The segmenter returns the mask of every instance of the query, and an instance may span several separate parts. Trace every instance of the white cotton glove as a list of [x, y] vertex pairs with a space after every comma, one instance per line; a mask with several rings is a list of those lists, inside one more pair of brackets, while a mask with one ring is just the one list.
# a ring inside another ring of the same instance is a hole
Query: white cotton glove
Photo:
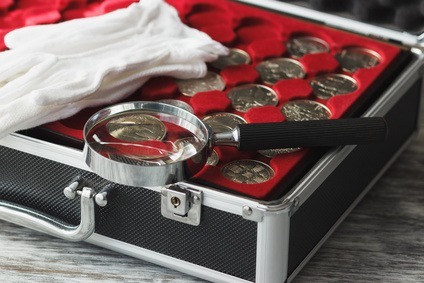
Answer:
[[209, 38], [209, 36], [197, 30], [182, 24], [175, 9], [161, 0], [142, 0], [138, 3], [134, 3], [125, 9], [121, 9], [99, 16], [73, 20], [56, 24], [23, 27], [10, 32], [6, 35], [4, 39], [6, 46], [10, 49], [17, 49], [48, 52], [58, 55], [73, 54], [115, 43], [123, 39], [127, 39], [133, 36], [138, 38], [149, 37], [159, 35], [172, 37], [201, 38]]
[[[16, 32], [14, 36], [9, 37], [12, 41], [11, 50], [0, 53], [0, 138], [14, 131], [24, 129], [71, 116], [86, 107], [115, 102], [129, 95], [144, 84], [150, 77], [163, 75], [184, 78], [200, 77], [206, 74], [205, 61], [211, 61], [227, 53], [227, 49], [205, 34], [184, 25], [173, 8], [159, 0], [145, 0], [115, 14], [80, 20], [85, 24], [77, 20], [61, 24], [42, 26], [41, 39], [37, 36], [22, 40], [27, 28]], [[93, 25], [84, 33], [87, 21]], [[71, 35], [70, 42], [66, 42], [67, 32]], [[111, 33], [107, 33], [105, 26], [110, 26]], [[58, 25], [65, 26], [62, 32]], [[110, 18], [118, 20], [109, 22]]]

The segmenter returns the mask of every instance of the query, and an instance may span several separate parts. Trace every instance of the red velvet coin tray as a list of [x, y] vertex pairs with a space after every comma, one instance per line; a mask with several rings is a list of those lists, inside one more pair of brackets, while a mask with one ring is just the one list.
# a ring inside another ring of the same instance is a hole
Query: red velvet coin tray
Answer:
[[[358, 104], [373, 96], [375, 85], [393, 68], [402, 52], [399, 47], [380, 41], [313, 23], [296, 18], [231, 1], [203, 0], [169, 0], [168, 2], [176, 8], [185, 23], [208, 34], [214, 39], [229, 47], [239, 48], [247, 52], [253, 60], [250, 64], [228, 67], [220, 71], [209, 66], [210, 71], [220, 73], [226, 84], [224, 91], [213, 91], [198, 93], [191, 98], [179, 92], [175, 78], [153, 78], [124, 101], [171, 99], [179, 99], [190, 104], [198, 117], [217, 112], [230, 112], [243, 116], [248, 123], [271, 122], [284, 122], [285, 118], [279, 109], [285, 102], [297, 99], [310, 99], [323, 103], [332, 111], [332, 119], [348, 116], [357, 116], [362, 114], [351, 110], [358, 108]], [[281, 186], [293, 172], [310, 158], [314, 150], [306, 149], [270, 158], [265, 157], [256, 152], [241, 152], [234, 148], [218, 146], [216, 150], [220, 159], [219, 163], [215, 166], [206, 165], [204, 169], [194, 177], [193, 181], [254, 198], [268, 200], [276, 195], [282, 195]], [[278, 95], [278, 105], [253, 108], [243, 113], [234, 110], [227, 96], [228, 91], [236, 86], [253, 83], [264, 84], [255, 68], [257, 64], [266, 59], [278, 57], [290, 57], [284, 43], [295, 36], [311, 36], [319, 38], [327, 42], [330, 47], [329, 53], [309, 54], [297, 59], [305, 67], [306, 75], [303, 79], [282, 80], [273, 85], [269, 85]], [[9, 24], [1, 25], [0, 36], [12, 29], [31, 24], [41, 24], [97, 15], [127, 6], [135, 1], [86, 1], [80, 0], [28, 1], [0, 5], [0, 22]], [[275, 176], [268, 181], [258, 184], [240, 184], [227, 179], [221, 174], [221, 168], [228, 163], [239, 159], [255, 159], [270, 165], [275, 172]], [[82, 129], [86, 120], [101, 107], [85, 110], [70, 118], [45, 125], [38, 129], [51, 140], [72, 144], [83, 143]], [[346, 95], [335, 96], [327, 100], [315, 98], [308, 81], [321, 74], [346, 74], [356, 80], [358, 87], [356, 91]], [[353, 73], [344, 72], [334, 56], [342, 50], [349, 47], [359, 47], [371, 49], [381, 56], [381, 63], [371, 69], [360, 69]], [[40, 4], [34, 8], [35, 2]]]

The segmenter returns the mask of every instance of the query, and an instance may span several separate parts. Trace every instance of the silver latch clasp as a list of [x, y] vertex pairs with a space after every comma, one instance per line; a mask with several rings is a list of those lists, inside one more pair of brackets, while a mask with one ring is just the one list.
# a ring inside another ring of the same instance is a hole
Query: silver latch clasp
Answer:
[[195, 190], [179, 186], [180, 185], [172, 185], [172, 186], [161, 188], [161, 212], [164, 217], [188, 224], [196, 226], [200, 224], [201, 213], [202, 195], [200, 191]]

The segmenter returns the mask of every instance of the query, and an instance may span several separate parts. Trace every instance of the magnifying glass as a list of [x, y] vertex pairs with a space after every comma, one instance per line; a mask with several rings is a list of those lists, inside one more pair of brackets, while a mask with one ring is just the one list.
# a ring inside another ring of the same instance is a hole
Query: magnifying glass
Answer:
[[276, 123], [248, 124], [240, 124], [231, 131], [220, 133], [215, 133], [201, 120], [193, 114], [181, 108], [165, 103], [139, 101], [119, 104], [102, 109], [89, 118], [84, 128], [84, 136], [85, 140], [84, 153], [85, 161], [92, 171], [107, 180], [126, 185], [140, 187], [148, 187], [163, 186], [185, 180], [193, 176], [203, 168], [214, 146], [219, 145], [234, 146], [241, 150], [257, 150], [290, 147], [312, 147], [335, 146], [383, 142], [387, 134], [387, 126], [385, 120], [379, 117], [305, 121], [288, 121]]

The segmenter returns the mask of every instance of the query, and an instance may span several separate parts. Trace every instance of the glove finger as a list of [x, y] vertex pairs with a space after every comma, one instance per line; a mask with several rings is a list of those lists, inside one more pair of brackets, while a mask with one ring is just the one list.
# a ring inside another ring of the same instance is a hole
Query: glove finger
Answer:
[[[29, 54], [20, 58], [12, 56], [10, 57], [6, 56], [6, 59], [10, 59], [7, 64], [3, 64], [0, 59], [0, 103], [3, 104], [7, 103], [27, 94], [43, 80], [47, 75], [47, 71], [53, 67], [56, 63], [58, 59], [54, 56], [50, 56], [45, 54]], [[0, 54], [1, 55], [8, 55], [6, 51]]]

